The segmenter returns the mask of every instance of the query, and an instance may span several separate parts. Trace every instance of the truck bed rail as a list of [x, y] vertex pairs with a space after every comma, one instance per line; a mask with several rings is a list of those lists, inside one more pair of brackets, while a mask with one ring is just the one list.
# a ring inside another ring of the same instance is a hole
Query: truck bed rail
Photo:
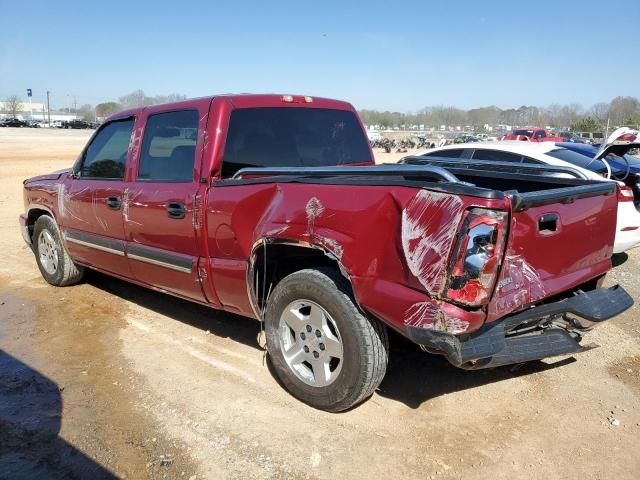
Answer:
[[250, 176], [265, 177], [263, 176], [334, 177], [339, 176], [343, 177], [348, 176], [406, 176], [427, 178], [438, 182], [463, 183], [452, 173], [446, 169], [436, 165], [429, 165], [387, 164], [374, 166], [348, 166], [326, 167], [251, 167], [243, 168], [234, 174], [232, 179], [237, 180]]

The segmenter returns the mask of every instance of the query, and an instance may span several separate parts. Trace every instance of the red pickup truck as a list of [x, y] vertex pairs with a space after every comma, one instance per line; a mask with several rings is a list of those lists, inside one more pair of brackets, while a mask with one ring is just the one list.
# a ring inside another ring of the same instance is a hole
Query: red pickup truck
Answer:
[[522, 129], [516, 129], [511, 134], [502, 136], [499, 141], [506, 140], [517, 140], [537, 142], [563, 142], [567, 140], [562, 137], [556, 136], [544, 129], [538, 128], [526, 128]]
[[86, 267], [202, 304], [258, 319], [265, 328], [268, 354], [277, 375], [291, 394], [317, 408], [333, 411], [344, 410], [368, 398], [384, 378], [388, 357], [387, 327], [395, 330], [431, 352], [443, 355], [454, 365], [468, 369], [485, 368], [583, 351], [582, 335], [594, 325], [627, 309], [633, 302], [622, 288], [599, 289], [603, 276], [610, 269], [617, 207], [614, 183], [521, 173], [492, 172], [489, 166], [458, 169], [416, 164], [376, 165], [362, 124], [351, 104], [335, 100], [284, 95], [224, 95], [120, 112], [108, 119], [94, 134], [71, 169], [24, 180], [25, 213], [19, 216], [24, 239], [31, 247], [42, 275], [50, 284], [61, 286], [79, 282]]

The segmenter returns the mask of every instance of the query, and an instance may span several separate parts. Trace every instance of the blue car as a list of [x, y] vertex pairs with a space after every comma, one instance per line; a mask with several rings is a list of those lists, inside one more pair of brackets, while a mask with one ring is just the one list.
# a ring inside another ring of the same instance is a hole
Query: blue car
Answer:
[[[629, 154], [619, 156], [613, 153], [609, 153], [605, 158], [612, 171], [612, 178], [622, 181], [627, 185], [633, 189], [636, 207], [640, 207], [640, 158]], [[567, 142], [555, 144], [567, 150], [560, 151], [562, 156], [556, 155], [557, 158], [598, 173], [603, 174], [607, 172], [607, 166], [600, 160], [593, 160], [600, 147], [588, 144], [572, 143]]]

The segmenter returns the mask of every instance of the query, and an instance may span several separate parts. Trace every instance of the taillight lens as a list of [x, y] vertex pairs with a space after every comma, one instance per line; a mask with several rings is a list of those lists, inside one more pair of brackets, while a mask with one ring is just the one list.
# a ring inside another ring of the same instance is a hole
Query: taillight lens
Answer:
[[494, 286], [505, 242], [507, 213], [478, 208], [471, 210], [466, 219], [457, 241], [449, 272], [449, 278], [445, 295], [449, 300], [466, 305], [477, 306], [487, 303]]
[[618, 202], [634, 202], [634, 194], [632, 188], [628, 186], [624, 185], [617, 185], [617, 198]]

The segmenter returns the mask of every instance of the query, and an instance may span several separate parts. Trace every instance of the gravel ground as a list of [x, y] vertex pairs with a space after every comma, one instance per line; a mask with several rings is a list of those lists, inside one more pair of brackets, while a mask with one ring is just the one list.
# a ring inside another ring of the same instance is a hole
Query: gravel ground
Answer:
[[[264, 353], [256, 344], [257, 322], [174, 299], [93, 272], [80, 286], [54, 289], [42, 280], [32, 254], [21, 239], [16, 216], [23, 210], [21, 184], [25, 177], [70, 166], [91, 131], [0, 129], [0, 247], [4, 258], [0, 265], [0, 478], [347, 478], [562, 478], [571, 479], [594, 478], [637, 479], [640, 475], [640, 459], [636, 453], [640, 436], [640, 360], [638, 306], [590, 333], [587, 340], [602, 346], [581, 355], [533, 363], [520, 367], [471, 372], [455, 369], [439, 357], [428, 355], [401, 339], [393, 336], [390, 368], [380, 388], [368, 402], [344, 414], [329, 414], [311, 409], [290, 397], [276, 382], [264, 362]], [[640, 251], [615, 257], [616, 268], [608, 275], [607, 284], [622, 283], [635, 299], [640, 299]], [[395, 154], [379, 154], [379, 162], [393, 161]]]

